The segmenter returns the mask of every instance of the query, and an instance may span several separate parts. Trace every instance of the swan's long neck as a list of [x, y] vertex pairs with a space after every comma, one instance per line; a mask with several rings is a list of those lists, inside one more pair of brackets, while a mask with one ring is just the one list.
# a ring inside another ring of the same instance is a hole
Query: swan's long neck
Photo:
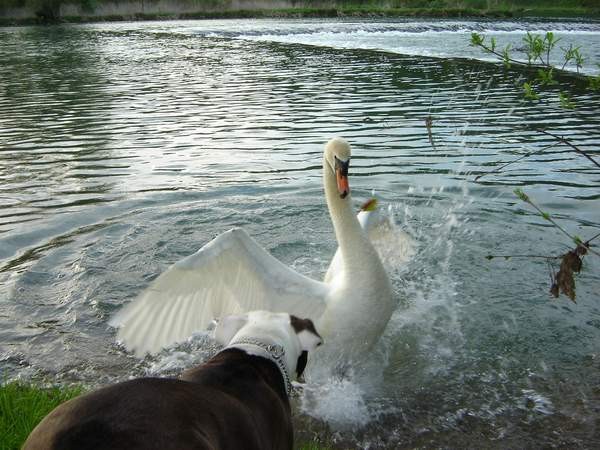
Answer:
[[323, 164], [324, 178], [324, 184], [327, 204], [335, 232], [336, 237], [342, 257], [343, 264], [346, 273], [353, 268], [358, 269], [351, 272], [356, 273], [363, 272], [365, 268], [369, 266], [371, 258], [375, 260], [379, 263], [379, 259], [376, 252], [367, 236], [363, 231], [357, 218], [352, 209], [350, 195], [343, 199], [340, 196], [337, 189], [337, 183], [335, 174], [331, 169], [328, 162], [325, 159]]

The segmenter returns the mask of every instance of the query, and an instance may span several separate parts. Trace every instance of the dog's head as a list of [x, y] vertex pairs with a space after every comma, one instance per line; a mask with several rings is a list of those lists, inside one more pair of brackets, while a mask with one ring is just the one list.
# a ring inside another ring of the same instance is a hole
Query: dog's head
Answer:
[[309, 352], [315, 351], [316, 347], [322, 344], [322, 339], [316, 330], [313, 323], [310, 319], [302, 319], [286, 313], [276, 313], [265, 311], [253, 311], [245, 314], [226, 316], [218, 322], [214, 331], [214, 335], [217, 342], [226, 347], [240, 341], [250, 339], [259, 341], [267, 345], [279, 345], [283, 347], [285, 354], [285, 360], [289, 376], [300, 377], [306, 366]]

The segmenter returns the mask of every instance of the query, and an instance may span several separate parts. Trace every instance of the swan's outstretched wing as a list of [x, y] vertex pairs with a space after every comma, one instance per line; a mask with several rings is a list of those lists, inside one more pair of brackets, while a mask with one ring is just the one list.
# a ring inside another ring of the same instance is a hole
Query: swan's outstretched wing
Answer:
[[267, 252], [242, 229], [234, 229], [220, 235], [197, 252], [176, 263], [160, 276], [135, 300], [120, 311], [111, 321], [111, 325], [120, 328], [116, 338], [139, 356], [158, 351], [168, 345], [185, 340], [195, 331], [206, 329], [211, 321], [224, 315], [244, 312], [258, 309], [289, 313], [314, 319], [318, 318], [325, 309], [325, 298], [328, 292], [328, 285], [310, 279], [287, 267]]

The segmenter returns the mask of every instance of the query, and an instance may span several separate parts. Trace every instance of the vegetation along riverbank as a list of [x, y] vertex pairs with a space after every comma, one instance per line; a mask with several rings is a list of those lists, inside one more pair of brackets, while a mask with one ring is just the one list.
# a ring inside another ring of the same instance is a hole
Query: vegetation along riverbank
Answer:
[[0, 450], [19, 449], [29, 434], [47, 413], [63, 402], [78, 395], [83, 391], [80, 387], [64, 388], [55, 387], [47, 388], [40, 388], [14, 382], [0, 386]]
[[0, 25], [19, 25], [64, 22], [74, 23], [100, 21], [226, 18], [295, 17], [343, 17], [347, 16], [370, 17], [396, 17], [409, 16], [432, 17], [488, 17], [492, 18], [551, 17], [600, 17], [600, 5], [597, 0], [350, 0], [338, 1], [316, 0], [0, 0]]

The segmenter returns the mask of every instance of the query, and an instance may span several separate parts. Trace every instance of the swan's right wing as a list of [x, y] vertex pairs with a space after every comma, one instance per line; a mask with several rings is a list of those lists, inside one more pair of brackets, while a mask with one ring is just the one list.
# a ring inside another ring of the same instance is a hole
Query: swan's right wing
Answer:
[[327, 285], [304, 276], [287, 267], [267, 252], [242, 229], [234, 229], [220, 235], [197, 252], [176, 263], [160, 276], [135, 300], [120, 311], [111, 321], [111, 325], [119, 327], [117, 339], [140, 356], [148, 352], [153, 353], [171, 344], [185, 340], [195, 331], [206, 329], [212, 320], [228, 314], [242, 313], [253, 310], [268, 310], [276, 312], [285, 312], [314, 320], [320, 316], [325, 308], [325, 300], [328, 290]]

